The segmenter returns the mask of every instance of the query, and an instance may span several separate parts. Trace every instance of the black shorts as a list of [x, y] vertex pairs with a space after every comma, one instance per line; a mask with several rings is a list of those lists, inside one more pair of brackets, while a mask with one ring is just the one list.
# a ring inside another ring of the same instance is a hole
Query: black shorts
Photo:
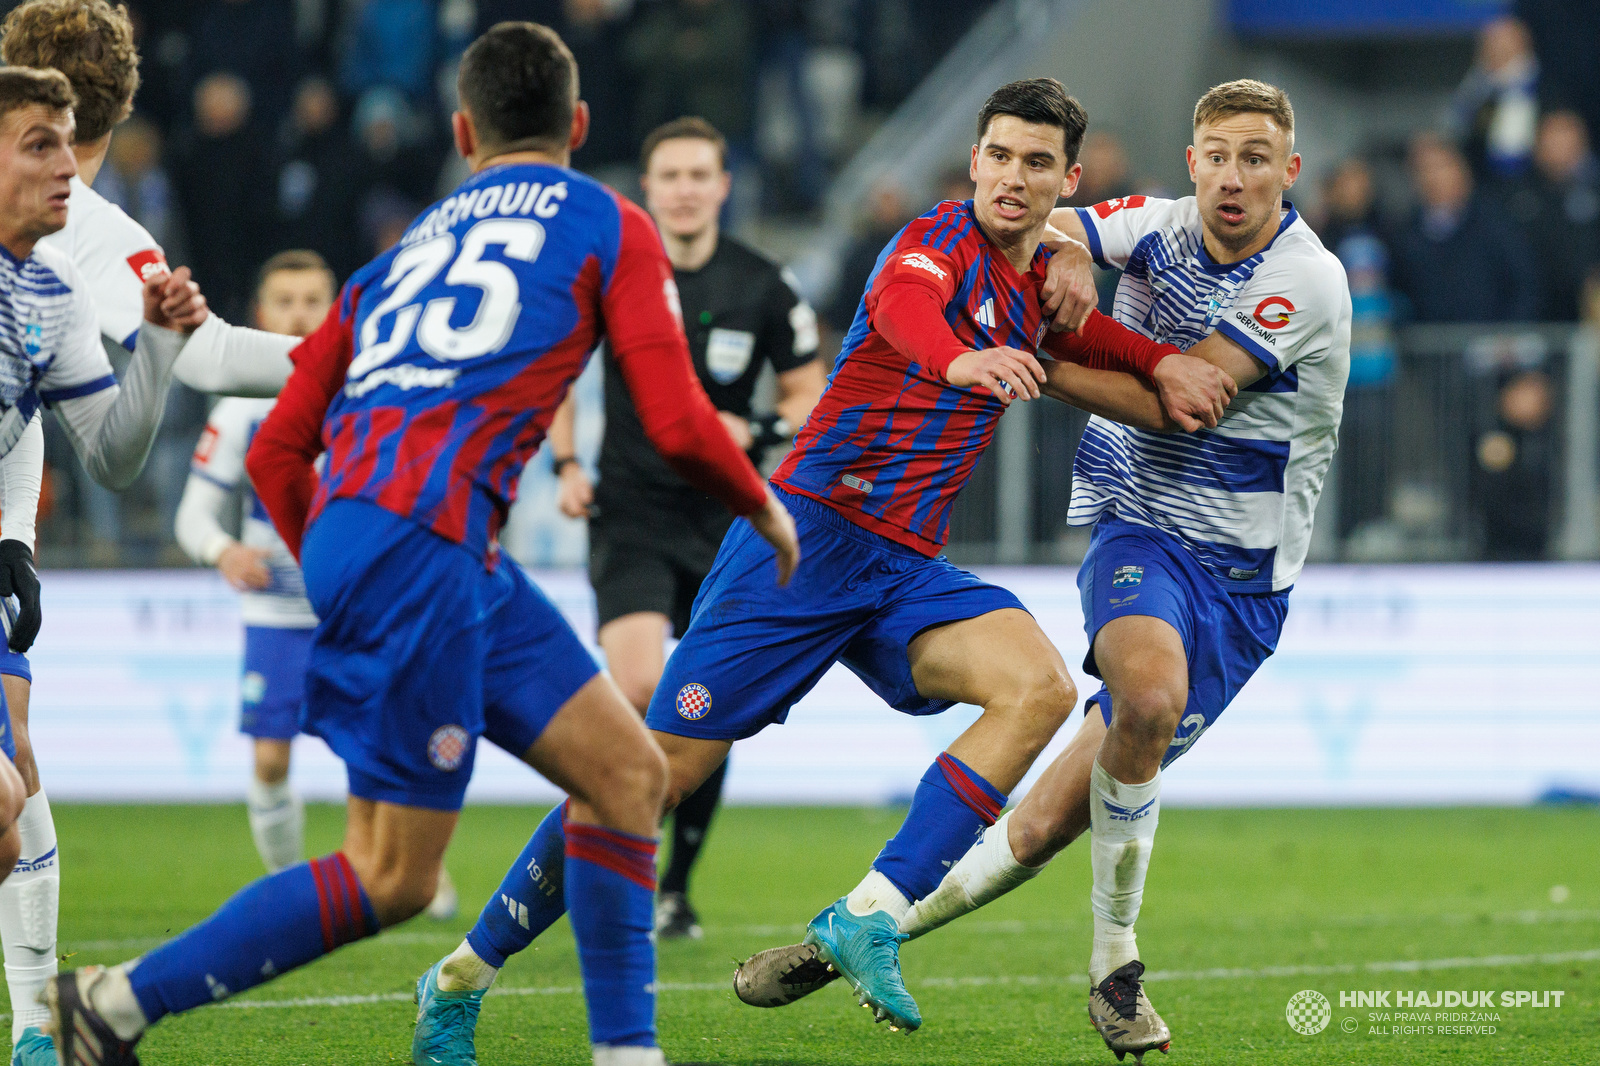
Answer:
[[650, 611], [668, 616], [675, 635], [681, 636], [688, 628], [694, 600], [717, 555], [719, 546], [735, 518], [715, 500], [696, 508], [660, 508], [642, 504], [620, 505], [614, 500], [603, 504], [600, 513], [589, 522], [589, 575], [597, 599], [597, 620], [599, 627], [628, 614]]

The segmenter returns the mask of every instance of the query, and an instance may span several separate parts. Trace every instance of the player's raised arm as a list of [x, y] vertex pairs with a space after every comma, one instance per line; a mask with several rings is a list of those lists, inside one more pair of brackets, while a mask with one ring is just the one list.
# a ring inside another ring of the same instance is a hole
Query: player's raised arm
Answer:
[[696, 376], [676, 307], [676, 290], [671, 267], [652, 222], [642, 210], [619, 199], [623, 228], [618, 259], [602, 299], [607, 337], [647, 436], [665, 461], [690, 484], [717, 497], [736, 514], [747, 518], [776, 551], [780, 584], [786, 584], [799, 562], [799, 547], [792, 519], [727, 432]]
[[297, 338], [232, 324], [212, 312], [195, 331], [174, 365], [174, 376], [184, 385], [201, 392], [228, 396], [270, 398], [278, 395], [292, 370], [289, 354], [298, 344]]
[[121, 491], [139, 475], [160, 426], [173, 366], [188, 335], [204, 318], [207, 305], [185, 267], [172, 274], [150, 278], [145, 285], [146, 324], [141, 330], [122, 383], [110, 378], [91, 305], [81, 301], [74, 310], [80, 321], [72, 341], [75, 352], [71, 374], [102, 363], [108, 373], [98, 381], [54, 381], [50, 372], [40, 380], [40, 396], [57, 409], [69, 440], [90, 476], [107, 488]]
[[353, 318], [360, 291], [348, 285], [321, 325], [298, 345], [293, 357], [295, 368], [279, 396], [279, 401], [258, 429], [246, 457], [246, 470], [257, 495], [291, 553], [299, 560], [301, 542], [318, 483], [314, 462], [322, 450], [322, 426], [329, 405], [345, 381], [353, 353]]

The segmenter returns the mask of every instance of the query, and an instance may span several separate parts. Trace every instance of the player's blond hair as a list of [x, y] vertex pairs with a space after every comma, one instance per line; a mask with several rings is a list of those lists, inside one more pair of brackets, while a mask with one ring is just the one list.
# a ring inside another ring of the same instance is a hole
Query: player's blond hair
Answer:
[[138, 57], [129, 16], [125, 5], [113, 6], [105, 0], [30, 0], [13, 10], [0, 25], [0, 57], [11, 66], [56, 69], [70, 81], [78, 101], [75, 111], [77, 140], [84, 143], [102, 138], [131, 113], [133, 98], [139, 84]]
[[1281, 88], [1253, 79], [1238, 79], [1214, 86], [1201, 97], [1194, 110], [1193, 127], [1197, 130], [1222, 118], [1237, 114], [1266, 114], [1286, 133], [1291, 152], [1294, 144], [1294, 112], [1287, 95]]

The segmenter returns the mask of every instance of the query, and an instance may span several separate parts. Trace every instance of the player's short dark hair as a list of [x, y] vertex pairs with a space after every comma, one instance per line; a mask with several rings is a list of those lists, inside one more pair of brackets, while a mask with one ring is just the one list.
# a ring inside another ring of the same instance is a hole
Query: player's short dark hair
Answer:
[[1012, 82], [1000, 87], [990, 94], [978, 116], [977, 132], [980, 143], [987, 132], [994, 117], [1001, 115], [1010, 115], [1031, 123], [1054, 126], [1062, 129], [1067, 168], [1073, 166], [1077, 161], [1088, 122], [1087, 112], [1078, 100], [1067, 93], [1061, 82], [1053, 78], [1037, 78]]
[[97, 141], [131, 113], [133, 98], [140, 81], [133, 27], [125, 5], [113, 6], [105, 0], [30, 0], [12, 11], [0, 26], [0, 56], [7, 65], [57, 69], [67, 76], [78, 99], [75, 106], [76, 138], [79, 142]]
[[263, 263], [256, 276], [255, 291], [258, 295], [268, 278], [274, 274], [287, 271], [319, 271], [325, 274], [331, 287], [337, 291], [336, 276], [324, 258], [317, 251], [302, 249], [292, 249], [276, 253]]
[[555, 31], [539, 23], [507, 21], [496, 24], [472, 43], [463, 55], [458, 73], [458, 96], [486, 149], [499, 153], [524, 150], [559, 151], [567, 147], [578, 97], [578, 67], [569, 49]]
[[640, 162], [641, 170], [648, 172], [651, 157], [662, 142], [675, 139], [699, 139], [711, 143], [717, 151], [719, 167], [726, 170], [727, 141], [723, 134], [706, 119], [696, 116], [686, 116], [669, 121], [651, 131], [646, 137], [641, 147]]
[[0, 67], [0, 120], [11, 112], [32, 105], [40, 105], [57, 110], [69, 111], [76, 105], [76, 96], [67, 77], [57, 70], [20, 67]]

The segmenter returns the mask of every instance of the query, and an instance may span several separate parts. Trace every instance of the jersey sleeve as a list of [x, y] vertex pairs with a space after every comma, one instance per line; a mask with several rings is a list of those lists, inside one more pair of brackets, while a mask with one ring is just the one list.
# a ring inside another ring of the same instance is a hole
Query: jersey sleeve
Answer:
[[601, 296], [601, 310], [609, 346], [649, 440], [666, 462], [690, 484], [718, 498], [737, 515], [751, 515], [766, 506], [766, 488], [746, 455], [736, 445], [721, 422], [695, 372], [684, 332], [672, 269], [653, 223], [641, 209], [617, 196], [622, 221], [617, 261]]
[[73, 257], [93, 303], [101, 332], [131, 351], [143, 318], [143, 281], [170, 272], [163, 250], [146, 229], [115, 205], [88, 189], [73, 188], [72, 209], [89, 208], [83, 223], [75, 227]]
[[114, 387], [118, 385], [101, 340], [101, 331], [94, 307], [79, 276], [72, 270], [67, 280], [73, 294], [67, 310], [69, 317], [62, 333], [59, 347], [38, 382], [38, 398], [47, 405], [54, 405]]
[[1075, 210], [1087, 233], [1089, 249], [1097, 264], [1104, 268], [1124, 269], [1140, 240], [1149, 233], [1177, 220], [1180, 202], [1137, 194], [1113, 199]]
[[249, 401], [225, 397], [213, 409], [198, 441], [191, 462], [191, 472], [223, 489], [232, 490], [244, 475], [245, 456], [247, 448], [252, 405]]
[[866, 293], [865, 304], [874, 329], [901, 354], [943, 378], [952, 361], [971, 349], [956, 336], [943, 315], [957, 291], [963, 267], [958, 258], [962, 253], [963, 223], [938, 214], [915, 219], [902, 231], [893, 249], [885, 256]]
[[765, 325], [761, 339], [762, 351], [777, 373], [784, 373], [805, 365], [816, 358], [819, 345], [817, 315], [799, 293], [797, 280], [788, 268], [783, 268], [770, 288], [763, 317]]
[[318, 483], [315, 462], [323, 450], [321, 431], [328, 407], [346, 380], [353, 353], [353, 322], [361, 290], [348, 283], [322, 324], [289, 355], [295, 366], [272, 411], [262, 423], [246, 454], [246, 470], [257, 496], [289, 550], [297, 558]]
[[1218, 322], [1217, 330], [1266, 366], [1270, 378], [1282, 373], [1298, 362], [1334, 347], [1341, 315], [1348, 322], [1350, 301], [1344, 269], [1331, 254], [1307, 251], [1289, 250], [1267, 257], [1249, 280], [1238, 291], [1232, 305]]

